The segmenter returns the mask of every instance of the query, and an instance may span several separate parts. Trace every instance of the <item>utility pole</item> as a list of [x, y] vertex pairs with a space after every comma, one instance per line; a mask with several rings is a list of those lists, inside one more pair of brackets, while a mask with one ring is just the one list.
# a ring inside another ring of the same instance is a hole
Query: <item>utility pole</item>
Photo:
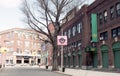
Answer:
[[[63, 45], [61, 45], [61, 72], [63, 69]], [[63, 29], [61, 29], [61, 36], [63, 36]]]

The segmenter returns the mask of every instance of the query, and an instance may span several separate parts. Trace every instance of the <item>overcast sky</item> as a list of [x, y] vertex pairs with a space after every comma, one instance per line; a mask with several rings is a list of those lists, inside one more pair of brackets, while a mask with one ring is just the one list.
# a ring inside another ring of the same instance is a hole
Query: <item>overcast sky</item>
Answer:
[[17, 27], [24, 27], [24, 24], [22, 22], [22, 17], [23, 17], [22, 13], [19, 8], [20, 8], [20, 6], [22, 2], [22, 0], [0, 0], [0, 31], [12, 28]]
[[[22, 0], [0, 0], [0, 31], [2, 31], [7, 29], [21, 27], [19, 28], [24, 28], [25, 26], [25, 25], [22, 21], [23, 16], [21, 11], [20, 10], [20, 6], [22, 2]], [[90, 3], [94, 0], [90, 0], [87, 2], [91, 2]]]

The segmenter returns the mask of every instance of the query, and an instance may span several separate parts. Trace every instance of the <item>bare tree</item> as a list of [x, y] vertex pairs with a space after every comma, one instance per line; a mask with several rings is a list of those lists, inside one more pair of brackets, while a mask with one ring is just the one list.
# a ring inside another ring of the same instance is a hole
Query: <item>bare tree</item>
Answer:
[[[57, 35], [60, 33], [61, 29], [61, 23], [60, 23], [63, 18], [65, 15], [66, 14], [72, 9], [78, 6], [78, 5], [82, 5], [85, 1], [86, 0], [24, 0], [22, 9], [21, 9], [25, 16], [24, 21], [25, 19], [25, 21], [29, 26], [30, 27], [36, 31], [45, 35], [49, 38], [48, 42], [52, 44], [53, 48], [53, 55], [52, 68], [53, 72], [54, 70], [58, 70], [57, 56], [58, 54], [57, 38]], [[51, 33], [49, 28], [48, 27], [49, 23], [52, 23], [54, 27], [54, 31], [55, 29], [54, 33]]]

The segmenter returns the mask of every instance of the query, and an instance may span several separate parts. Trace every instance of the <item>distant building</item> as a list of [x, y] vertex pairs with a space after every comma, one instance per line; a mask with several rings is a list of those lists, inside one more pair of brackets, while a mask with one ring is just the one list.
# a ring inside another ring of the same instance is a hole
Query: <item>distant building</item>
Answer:
[[41, 59], [40, 61], [41, 46], [41, 42], [43, 42], [38, 38], [40, 37], [44, 37], [43, 35], [39, 34], [36, 32], [32, 30], [23, 29], [19, 28], [12, 28], [14, 29], [10, 29], [5, 31], [0, 32], [0, 46], [2, 47], [6, 47], [8, 49], [6, 53], [5, 54], [5, 60], [4, 58], [6, 65], [13, 64], [18, 64], [22, 65], [27, 64], [36, 64], [40, 63]]
[[[42, 50], [41, 48], [42, 52], [41, 50], [41, 65], [47, 65], [51, 66], [52, 64], [52, 51], [53, 53], [52, 49], [53, 51], [52, 46], [49, 42], [45, 41], [50, 39], [47, 39], [49, 38], [45, 39], [45, 40], [41, 45]], [[50, 31], [50, 32], [52, 36], [55, 30], [54, 29], [54, 27], [52, 23], [49, 23], [48, 27]]]

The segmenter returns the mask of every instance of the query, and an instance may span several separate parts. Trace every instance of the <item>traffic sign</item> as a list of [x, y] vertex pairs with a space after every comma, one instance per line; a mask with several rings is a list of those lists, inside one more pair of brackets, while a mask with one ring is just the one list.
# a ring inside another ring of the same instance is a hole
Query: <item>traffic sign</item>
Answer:
[[57, 45], [67, 45], [67, 36], [57, 36]]

